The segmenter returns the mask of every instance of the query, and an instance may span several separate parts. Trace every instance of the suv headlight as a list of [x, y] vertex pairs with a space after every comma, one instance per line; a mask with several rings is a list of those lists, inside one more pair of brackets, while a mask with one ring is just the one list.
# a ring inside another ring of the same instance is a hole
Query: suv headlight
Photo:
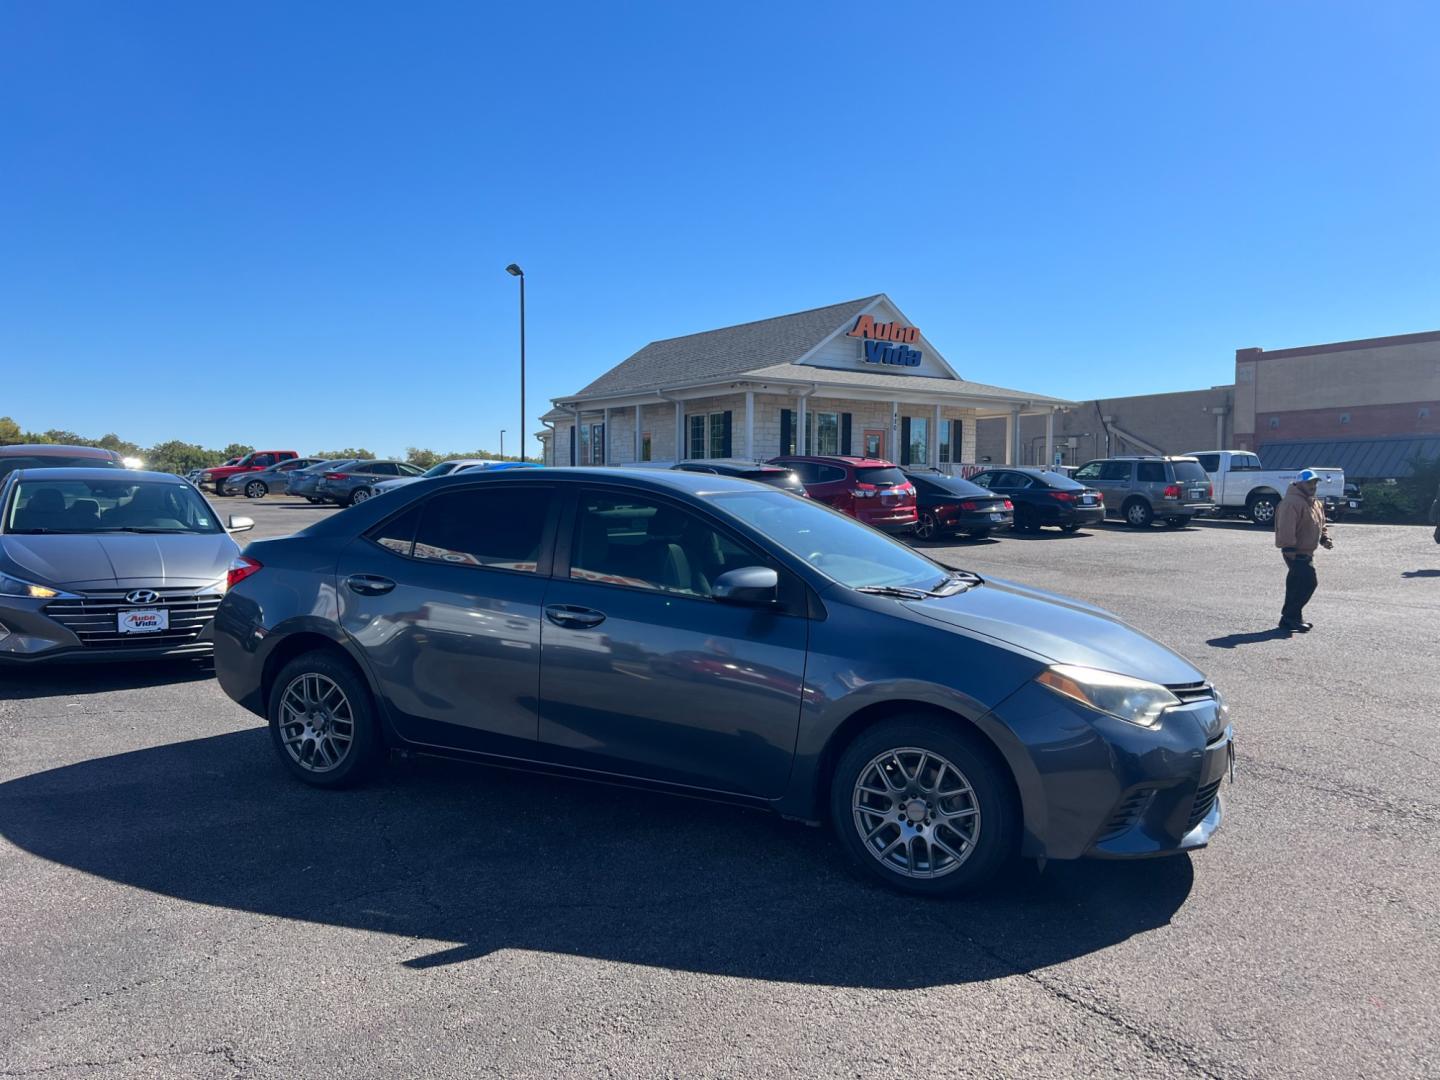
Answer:
[[25, 581], [0, 572], [0, 595], [13, 596], [42, 599], [49, 599], [68, 595], [54, 588]]
[[1056, 693], [1072, 699], [1100, 712], [1130, 723], [1149, 728], [1157, 726], [1164, 711], [1180, 703], [1180, 699], [1161, 685], [1102, 670], [1068, 665], [1053, 665], [1037, 676], [1035, 681]]

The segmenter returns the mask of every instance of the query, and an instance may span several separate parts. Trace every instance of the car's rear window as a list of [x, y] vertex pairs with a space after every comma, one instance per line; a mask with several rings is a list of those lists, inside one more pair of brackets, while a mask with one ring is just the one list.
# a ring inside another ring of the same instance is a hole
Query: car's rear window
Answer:
[[1175, 461], [1173, 465], [1177, 482], [1209, 481], [1205, 471], [1198, 461]]
[[900, 469], [896, 467], [860, 467], [855, 469], [855, 478], [858, 482], [871, 484], [880, 487], [889, 487], [903, 484], [907, 481]]
[[742, 474], [743, 478], [789, 491], [805, 491], [804, 486], [797, 474], [791, 471], [762, 470]]
[[67, 468], [122, 468], [121, 464], [112, 459], [83, 456], [22, 456], [18, 456], [0, 458], [0, 479], [18, 469]]

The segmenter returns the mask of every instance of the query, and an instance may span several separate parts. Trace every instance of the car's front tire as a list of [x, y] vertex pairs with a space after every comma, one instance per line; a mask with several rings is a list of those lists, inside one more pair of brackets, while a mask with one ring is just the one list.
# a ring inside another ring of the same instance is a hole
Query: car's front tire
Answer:
[[272, 686], [267, 712], [273, 745], [289, 771], [305, 783], [323, 787], [341, 787], [359, 783], [373, 773], [383, 749], [374, 704], [367, 684], [346, 660], [328, 651], [314, 651], [297, 657], [286, 664]]
[[980, 736], [942, 718], [919, 714], [882, 721], [859, 735], [842, 754], [831, 779], [831, 819], [841, 845], [861, 871], [899, 890], [933, 896], [952, 896], [973, 890], [989, 882], [1017, 850], [1020, 811], [1004, 768]]
[[247, 498], [252, 500], [264, 498], [268, 493], [268, 487], [263, 481], [251, 481], [245, 485], [244, 493]]

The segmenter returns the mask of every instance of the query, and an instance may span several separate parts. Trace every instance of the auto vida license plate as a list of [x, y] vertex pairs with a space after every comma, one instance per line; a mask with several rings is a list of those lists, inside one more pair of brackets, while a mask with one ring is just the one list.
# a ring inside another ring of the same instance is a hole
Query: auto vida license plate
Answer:
[[158, 632], [168, 629], [168, 611], [161, 609], [137, 609], [118, 612], [117, 618], [117, 632], [124, 634], [138, 634]]

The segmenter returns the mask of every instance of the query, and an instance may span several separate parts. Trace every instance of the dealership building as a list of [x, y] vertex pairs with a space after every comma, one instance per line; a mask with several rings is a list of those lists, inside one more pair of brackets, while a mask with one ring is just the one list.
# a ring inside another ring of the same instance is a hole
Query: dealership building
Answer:
[[1028, 417], [1053, 439], [1056, 412], [1074, 403], [1061, 399], [964, 379], [924, 334], [883, 293], [843, 303], [676, 338], [653, 341], [573, 395], [555, 399], [540, 436], [546, 464], [617, 465], [728, 457], [762, 460], [785, 453], [861, 455], [950, 471], [975, 460], [977, 424], [992, 418], [1003, 430], [1002, 458], [1019, 463], [1022, 418]]

